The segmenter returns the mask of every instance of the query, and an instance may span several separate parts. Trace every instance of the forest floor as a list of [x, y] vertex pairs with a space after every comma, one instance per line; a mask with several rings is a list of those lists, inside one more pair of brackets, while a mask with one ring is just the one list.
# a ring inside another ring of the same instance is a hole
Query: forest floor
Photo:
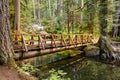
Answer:
[[8, 66], [0, 66], [0, 80], [34, 80], [32, 76], [24, 75], [26, 74], [21, 74], [17, 71], [13, 69], [12, 69]]

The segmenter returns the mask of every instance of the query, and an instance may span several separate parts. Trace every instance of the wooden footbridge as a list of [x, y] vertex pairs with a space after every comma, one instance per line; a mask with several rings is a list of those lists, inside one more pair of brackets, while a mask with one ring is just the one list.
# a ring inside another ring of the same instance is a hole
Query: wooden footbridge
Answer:
[[46, 54], [55, 52], [64, 50], [68, 49], [75, 48], [82, 46], [84, 46], [95, 43], [95, 36], [94, 36], [91, 34], [43, 34], [45, 35], [41, 34], [12, 34], [12, 38], [15, 54], [16, 52], [15, 57], [15, 59], [24, 59], [33, 57], [41, 55], [45, 55]]

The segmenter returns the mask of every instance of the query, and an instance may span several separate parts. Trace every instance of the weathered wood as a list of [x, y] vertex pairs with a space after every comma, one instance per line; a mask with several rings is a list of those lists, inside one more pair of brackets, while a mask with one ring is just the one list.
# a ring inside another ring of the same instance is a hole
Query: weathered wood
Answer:
[[[30, 53], [30, 57], [32, 53], [31, 52], [32, 51], [36, 51], [36, 50], [41, 52], [42, 54], [50, 52], [50, 53], [59, 50], [57, 51], [62, 50], [64, 49], [62, 48], [66, 49], [78, 47], [88, 45], [88, 44], [92, 44], [93, 43], [91, 39], [92, 39], [91, 36], [92, 35], [84, 34], [51, 34], [47, 35], [35, 34], [21, 34], [21, 42], [18, 38], [17, 43], [19, 40], [20, 44], [14, 44], [14, 48], [16, 52], [17, 49], [17, 52], [15, 53], [20, 53], [24, 51], [25, 50], [26, 52], [22, 56], [26, 55], [29, 56], [28, 52], [29, 53]], [[27, 35], [27, 37], [31, 36], [31, 40], [25, 38]], [[19, 35], [13, 34], [12, 35], [14, 36], [18, 36], [19, 38]], [[17, 41], [13, 40], [13, 44], [14, 43]], [[32, 42], [34, 44], [30, 45], [32, 44], [28, 44]], [[21, 44], [23, 49], [19, 49], [21, 48]], [[22, 54], [19, 54], [19, 58], [20, 56]], [[34, 57], [36, 55], [35, 53]], [[38, 53], [37, 55], [39, 55]]]
[[26, 53], [28, 50], [26, 44], [23, 33], [21, 36], [22, 40], [22, 45], [24, 50], [25, 48]]
[[80, 36], [82, 36], [77, 34], [77, 43], [80, 44], [81, 44], [81, 39]]
[[[26, 59], [34, 57], [48, 54], [57, 52], [69, 49], [75, 48], [74, 44], [73, 46], [61, 47], [54, 48], [50, 49], [40, 50], [35, 51], [25, 52], [23, 56], [21, 52], [20, 51], [17, 55], [16, 53], [14, 57], [15, 60]], [[82, 46], [83, 45], [78, 45], [78, 47]]]
[[40, 43], [42, 47], [42, 49], [45, 49], [45, 47], [43, 43], [42, 38], [39, 34], [38, 36], [39, 36]]
[[31, 37], [30, 44], [33, 45], [34, 43], [34, 35], [31, 35]]
[[44, 36], [44, 45], [46, 48], [46, 35], [42, 35]]
[[41, 42], [40, 38], [41, 38], [39, 34], [38, 37], [38, 47], [41, 48]]
[[71, 40], [73, 46], [74, 43], [74, 36], [76, 35], [72, 35], [72, 39]]
[[69, 33], [68, 38], [68, 45], [71, 45], [71, 35]]
[[63, 35], [62, 33], [61, 38], [64, 44], [63, 46], [67, 46], [67, 44], [63, 36]]
[[75, 35], [75, 43], [78, 44], [78, 35]]
[[[52, 39], [51, 38], [52, 47], [55, 47], [53, 46], [58, 47], [57, 46], [54, 36], [56, 35], [51, 35]], [[53, 45], [53, 44], [54, 44], [55, 45]]]

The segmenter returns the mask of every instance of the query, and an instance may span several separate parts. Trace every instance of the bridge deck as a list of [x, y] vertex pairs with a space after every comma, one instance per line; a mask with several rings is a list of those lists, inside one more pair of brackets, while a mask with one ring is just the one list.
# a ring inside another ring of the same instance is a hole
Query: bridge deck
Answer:
[[16, 54], [15, 55], [15, 59], [26, 58], [28, 58], [36, 56], [45, 54], [58, 51], [72, 48], [83, 46], [90, 44], [93, 44], [94, 36], [91, 34], [48, 34], [44, 35], [40, 34], [30, 34], [32, 35], [28, 34], [30, 35], [24, 34], [12, 34], [12, 39], [14, 47], [14, 50]]

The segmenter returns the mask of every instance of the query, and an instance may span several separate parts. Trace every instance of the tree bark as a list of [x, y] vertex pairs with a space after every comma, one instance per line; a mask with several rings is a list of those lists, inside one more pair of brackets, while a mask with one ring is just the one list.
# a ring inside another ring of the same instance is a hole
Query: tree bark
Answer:
[[10, 25], [12, 30], [14, 30], [14, 25], [15, 17], [14, 19], [15, 15], [15, 12], [13, 11], [15, 11], [13, 7], [14, 7], [13, 3], [14, 5], [14, 0], [9, 0], [10, 9], [9, 7], [10, 11]]
[[69, 5], [69, 1], [67, 1], [67, 26], [68, 34], [70, 34], [70, 21], [69, 18], [70, 20], [70, 16]]
[[33, 10], [34, 21], [35, 19], [36, 21], [36, 11], [35, 4], [35, 0], [32, 0]]
[[49, 16], [51, 19], [52, 14], [51, 9], [51, 0], [48, 0], [48, 4], [49, 10]]
[[95, 10], [94, 6], [95, 2], [96, 1], [92, 0], [90, 4], [87, 5], [87, 10], [89, 11], [88, 20], [87, 27], [89, 28], [89, 32], [93, 34], [94, 30], [94, 22], [95, 14]]
[[[109, 40], [108, 39], [107, 25], [107, 19], [106, 19], [108, 11], [107, 6], [108, 1], [106, 0], [100, 0], [100, 4], [101, 8], [99, 13], [100, 27], [100, 37], [99, 42], [98, 40], [99, 46], [101, 51], [100, 51], [102, 56], [103, 55], [105, 56], [103, 57], [110, 59], [114, 59], [115, 58], [112, 46], [111, 45]], [[104, 53], [106, 54], [103, 54]]]
[[41, 7], [41, 0], [38, 0], [38, 6], [39, 4], [38, 11], [38, 21], [40, 25], [42, 25], [41, 22], [41, 10], [42, 12], [40, 5]]
[[[84, 0], [81, 0], [81, 10], [84, 6]], [[83, 21], [83, 11], [81, 11], [81, 24]]]
[[63, 15], [63, 11], [62, 6], [63, 4], [62, 0], [57, 0], [57, 12], [58, 16], [62, 16]]
[[7, 64], [14, 65], [15, 67], [15, 62], [13, 58], [14, 52], [12, 46], [10, 35], [10, 30], [9, 15], [9, 5], [8, 0], [0, 0], [0, 64]]
[[120, 21], [120, 1], [115, 0], [115, 13], [113, 18], [113, 22], [112, 33], [112, 37], [114, 38], [118, 38], [116, 37], [120, 36], [120, 30], [119, 32], [120, 28], [120, 23], [119, 25]]
[[18, 32], [16, 33], [20, 33], [20, 0], [14, 0], [15, 2], [14, 1], [15, 5], [15, 30]]

